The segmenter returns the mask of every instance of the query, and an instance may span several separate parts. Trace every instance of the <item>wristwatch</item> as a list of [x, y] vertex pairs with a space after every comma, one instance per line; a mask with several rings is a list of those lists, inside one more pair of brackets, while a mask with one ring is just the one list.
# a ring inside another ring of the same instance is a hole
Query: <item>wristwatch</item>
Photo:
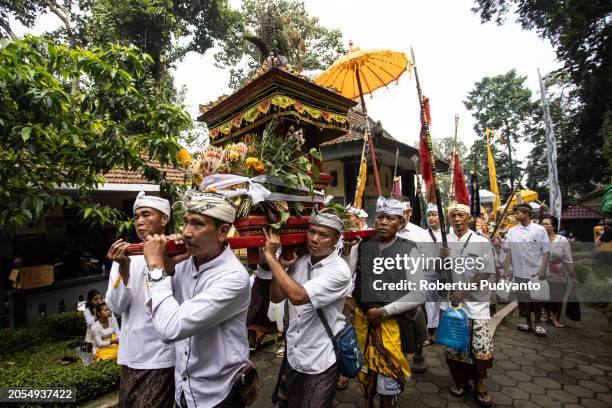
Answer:
[[386, 320], [388, 318], [388, 314], [385, 308], [383, 307], [379, 308], [381, 309], [381, 318], [382, 320]]
[[168, 276], [165, 270], [161, 268], [154, 268], [150, 270], [149, 269], [147, 276], [148, 280], [151, 282], [158, 282]]

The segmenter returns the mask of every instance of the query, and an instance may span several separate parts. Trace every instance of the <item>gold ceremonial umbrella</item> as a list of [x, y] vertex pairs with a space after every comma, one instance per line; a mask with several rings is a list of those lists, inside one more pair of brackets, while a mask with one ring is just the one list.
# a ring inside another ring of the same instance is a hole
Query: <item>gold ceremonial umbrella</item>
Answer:
[[[364, 95], [371, 93], [375, 90], [397, 80], [404, 72], [412, 66], [404, 53], [387, 50], [361, 50], [352, 46], [352, 42], [349, 42], [350, 51], [336, 61], [326, 70], [315, 79], [316, 83], [324, 87], [332, 87], [345, 97], [352, 99], [360, 97], [362, 109], [366, 118], [366, 129], [364, 133], [364, 143], [361, 164], [364, 161], [366, 141], [369, 145], [378, 196], [382, 195], [373, 145], [370, 135], [369, 123], [364, 99]], [[361, 165], [359, 180], [365, 175]], [[355, 199], [357, 203], [359, 192], [359, 182]]]

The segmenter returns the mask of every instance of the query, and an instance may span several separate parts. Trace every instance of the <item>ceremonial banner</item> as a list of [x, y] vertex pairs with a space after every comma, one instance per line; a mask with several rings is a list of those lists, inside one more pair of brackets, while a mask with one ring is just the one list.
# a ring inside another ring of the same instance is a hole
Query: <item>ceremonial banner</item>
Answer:
[[[425, 195], [429, 202], [434, 202], [435, 198], [432, 189], [432, 183], [433, 179], [431, 165], [427, 148], [425, 130], [422, 123], [420, 135], [420, 144], [419, 148], [420, 154], [420, 168], [421, 176], [425, 185], [426, 194]], [[428, 124], [431, 124], [431, 120], [429, 104], [429, 100], [425, 97], [425, 107], [427, 120]]]
[[456, 202], [462, 204], [466, 205], [470, 205], [470, 196], [467, 189], [458, 154], [455, 154], [454, 160], [453, 179], [453, 185], [455, 193], [455, 198]]
[[479, 189], [478, 177], [476, 173], [472, 173], [470, 180], [470, 195], [471, 199], [470, 206], [470, 210], [472, 217], [481, 217], [481, 207]]
[[492, 203], [493, 211], [494, 218], [501, 204], [499, 192], [498, 182], [497, 180], [495, 163], [491, 148], [489, 139], [490, 135], [490, 129], [487, 127], [486, 132], [487, 149], [488, 159], [489, 177], [490, 191], [495, 195], [495, 199]]
[[557, 154], [556, 141], [553, 128], [552, 120], [550, 114], [548, 101], [546, 95], [546, 88], [538, 68], [538, 73], [541, 91], [541, 96], [543, 112], [543, 117], [545, 124], [545, 130], [547, 146], [548, 175], [550, 210], [552, 215], [556, 216], [558, 218], [559, 222], [558, 228], [560, 228], [561, 221], [562, 201], [557, 166]]
[[366, 162], [365, 157], [360, 166], [359, 178], [358, 182], [357, 197], [355, 197], [355, 206], [360, 209], [362, 208], [363, 200], [363, 196], [366, 184], [367, 172], [367, 166]]

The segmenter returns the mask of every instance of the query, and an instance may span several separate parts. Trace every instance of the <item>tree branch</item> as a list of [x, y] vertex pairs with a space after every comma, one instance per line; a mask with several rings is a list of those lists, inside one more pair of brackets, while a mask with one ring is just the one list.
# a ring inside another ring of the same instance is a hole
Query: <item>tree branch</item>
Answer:
[[70, 37], [71, 29], [70, 18], [71, 14], [70, 10], [58, 4], [56, 0], [45, 0], [45, 2], [51, 11], [59, 17], [65, 25]]
[[0, 21], [0, 26], [8, 33], [12, 40], [17, 40], [19, 39], [17, 35], [13, 32], [8, 22], [4, 21]]

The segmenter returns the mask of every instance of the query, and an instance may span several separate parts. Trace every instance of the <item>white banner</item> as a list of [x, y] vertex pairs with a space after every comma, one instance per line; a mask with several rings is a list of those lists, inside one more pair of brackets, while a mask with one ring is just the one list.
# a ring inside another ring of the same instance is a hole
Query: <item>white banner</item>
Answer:
[[541, 96], [543, 112], [543, 117], [545, 124], [545, 130], [547, 146], [548, 172], [550, 210], [552, 215], [558, 218], [559, 222], [558, 227], [560, 230], [562, 206], [562, 198], [558, 176], [557, 161], [557, 151], [555, 134], [554, 133], [552, 120], [550, 115], [549, 104], [547, 98], [545, 85], [538, 68], [538, 73], [541, 91]]

